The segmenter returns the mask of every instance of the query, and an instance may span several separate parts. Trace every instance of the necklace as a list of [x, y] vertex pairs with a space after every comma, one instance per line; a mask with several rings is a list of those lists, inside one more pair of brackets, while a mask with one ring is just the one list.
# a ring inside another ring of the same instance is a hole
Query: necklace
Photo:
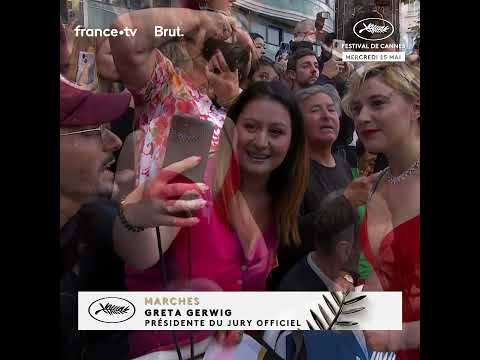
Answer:
[[416, 161], [409, 167], [409, 168], [399, 175], [394, 177], [391, 173], [391, 171], [390, 167], [386, 167], [386, 182], [393, 185], [397, 184], [401, 182], [408, 177], [412, 175], [416, 175], [419, 172], [420, 168], [420, 159]]

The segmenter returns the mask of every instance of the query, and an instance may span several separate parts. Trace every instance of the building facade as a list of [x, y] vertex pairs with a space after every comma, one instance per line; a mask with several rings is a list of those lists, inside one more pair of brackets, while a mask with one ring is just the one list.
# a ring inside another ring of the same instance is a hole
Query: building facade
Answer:
[[405, 46], [407, 54], [411, 52], [415, 43], [415, 40], [419, 34], [417, 30], [420, 24], [420, 1], [416, 0], [413, 0], [407, 4], [401, 4], [400, 9], [400, 42]]
[[[273, 59], [281, 44], [290, 42], [293, 38], [293, 29], [298, 22], [307, 19], [315, 20], [317, 13], [323, 12], [326, 17], [324, 30], [328, 32], [335, 32], [336, 17], [335, 12], [335, 0], [236, 0], [232, 9], [233, 15], [245, 30], [261, 34], [265, 38], [267, 56]], [[77, 0], [82, 19], [81, 23], [90, 28], [106, 28], [110, 26], [114, 18], [125, 11], [149, 7], [170, 6], [176, 6], [178, 1], [172, 0]]]
[[335, 32], [335, 0], [235, 0], [233, 14], [247, 31], [258, 33], [265, 38], [267, 56], [273, 59], [276, 53], [279, 49], [281, 43], [289, 43], [293, 38], [293, 31], [295, 26], [298, 22], [306, 19], [310, 19], [314, 21], [318, 12], [324, 12], [327, 17], [325, 21], [324, 30], [328, 32]]

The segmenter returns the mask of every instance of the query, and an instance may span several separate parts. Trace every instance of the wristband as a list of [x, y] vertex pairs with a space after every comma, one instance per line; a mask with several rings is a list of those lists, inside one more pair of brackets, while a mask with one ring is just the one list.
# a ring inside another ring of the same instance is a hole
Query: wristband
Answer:
[[141, 232], [145, 230], [145, 228], [140, 226], [136, 226], [129, 223], [125, 216], [123, 206], [120, 206], [118, 212], [118, 216], [122, 225], [129, 231], [134, 232]]

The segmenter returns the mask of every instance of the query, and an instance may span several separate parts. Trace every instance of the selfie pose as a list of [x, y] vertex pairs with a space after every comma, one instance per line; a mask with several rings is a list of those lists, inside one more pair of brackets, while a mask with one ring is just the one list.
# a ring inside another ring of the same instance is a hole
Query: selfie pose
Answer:
[[420, 68], [403, 63], [371, 63], [363, 68], [354, 75], [343, 103], [345, 110], [354, 120], [359, 137], [368, 152], [376, 154], [383, 153], [389, 161], [389, 167], [377, 174], [360, 231], [362, 251], [374, 268], [366, 282], [366, 289], [373, 291], [402, 291], [403, 331], [364, 331], [367, 342], [374, 351], [395, 351], [399, 360], [419, 360], [420, 335]]
[[[246, 291], [265, 291], [267, 276], [276, 263], [276, 250], [279, 244], [299, 243], [297, 216], [307, 182], [307, 156], [301, 113], [288, 88], [278, 81], [262, 82], [256, 83], [243, 92], [229, 110], [228, 115], [215, 156], [208, 161], [205, 177], [209, 189], [203, 184], [198, 184], [198, 191], [204, 199], [197, 199], [199, 211], [189, 212], [186, 219], [193, 227], [182, 227], [171, 242], [165, 244], [162, 238], [162, 253], [158, 249], [154, 229], [146, 229], [135, 236], [134, 242], [125, 237], [116, 243], [119, 253], [129, 266], [127, 270], [127, 285], [130, 290], [143, 291], [149, 290]], [[177, 331], [174, 339], [170, 331], [133, 331], [130, 338], [131, 357], [166, 352], [175, 353], [174, 347], [178, 344], [182, 353], [189, 354], [191, 339], [194, 344], [194, 355], [203, 353], [215, 334], [211, 331]], [[162, 284], [162, 262], [165, 266], [167, 281]], [[177, 210], [176, 204], [182, 204], [182, 200], [178, 200], [171, 205]], [[226, 338], [223, 333], [217, 339]], [[139, 224], [146, 227], [153, 226], [148, 224]]]

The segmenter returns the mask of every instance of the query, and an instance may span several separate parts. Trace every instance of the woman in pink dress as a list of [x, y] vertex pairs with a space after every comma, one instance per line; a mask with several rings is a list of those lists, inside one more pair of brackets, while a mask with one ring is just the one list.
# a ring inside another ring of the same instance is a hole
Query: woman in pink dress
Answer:
[[[162, 270], [155, 232], [142, 232], [142, 238], [131, 241], [116, 242], [117, 250], [129, 266], [127, 270], [127, 285], [130, 290], [142, 291], [168, 290], [265, 291], [267, 275], [276, 264], [276, 251], [279, 244], [299, 243], [297, 216], [307, 183], [307, 151], [301, 113], [289, 89], [279, 81], [256, 83], [243, 92], [229, 109], [215, 156], [210, 159], [207, 168], [205, 182], [210, 185], [208, 191], [201, 185], [207, 205], [192, 214], [196, 225], [189, 227], [181, 227], [171, 242], [162, 242], [167, 284], [162, 285]], [[166, 352], [175, 356], [175, 342], [170, 331], [132, 331], [130, 339], [130, 357], [159, 356]], [[214, 332], [210, 331], [175, 331], [176, 341], [186, 359], [189, 355], [191, 337], [195, 345], [195, 356], [204, 352]], [[152, 227], [140, 221], [132, 225]]]
[[402, 291], [402, 303], [403, 327], [401, 331], [365, 331], [367, 342], [374, 351], [395, 351], [399, 360], [419, 360], [420, 338], [420, 69], [405, 63], [371, 63], [358, 70], [352, 77], [347, 94], [343, 101], [344, 108], [354, 120], [358, 135], [367, 150], [372, 153], [383, 153], [389, 161], [389, 167], [374, 176], [374, 184], [360, 232], [362, 250], [374, 269], [367, 280], [365, 289], [377, 291]]

